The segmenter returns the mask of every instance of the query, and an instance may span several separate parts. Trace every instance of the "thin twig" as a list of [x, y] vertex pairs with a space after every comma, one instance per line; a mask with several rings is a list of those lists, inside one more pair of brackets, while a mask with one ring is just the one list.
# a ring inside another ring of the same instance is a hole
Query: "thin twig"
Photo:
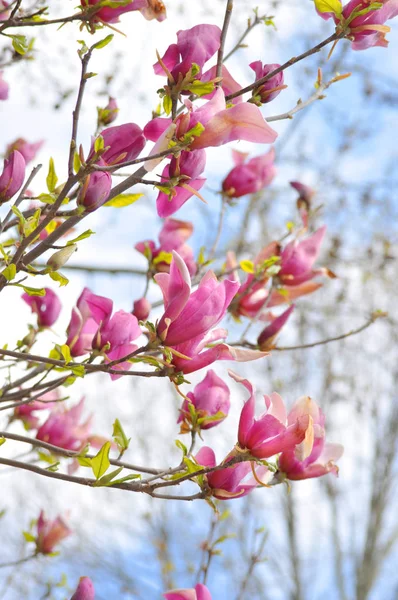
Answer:
[[[222, 75], [222, 71], [224, 51], [225, 44], [228, 30], [232, 14], [233, 6], [233, 0], [227, 0], [225, 14], [220, 40], [220, 46], [218, 52], [217, 59], [216, 74], [216, 78], [220, 78]], [[216, 82], [216, 87], [220, 86], [222, 82], [220, 81]]]

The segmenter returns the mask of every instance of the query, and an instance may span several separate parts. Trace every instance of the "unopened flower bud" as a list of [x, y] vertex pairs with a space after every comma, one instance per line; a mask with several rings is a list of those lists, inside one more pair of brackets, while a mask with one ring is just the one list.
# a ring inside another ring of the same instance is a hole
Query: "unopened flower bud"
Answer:
[[[3, 71], [0, 71], [0, 100], [7, 100], [9, 95], [9, 86], [7, 82], [2, 79]], [[0, 2], [0, 10], [1, 8], [1, 0]], [[0, 12], [0, 17], [1, 17], [1, 13]], [[0, 19], [1, 22], [1, 18]]]
[[71, 244], [67, 246], [56, 252], [49, 258], [47, 262], [47, 266], [51, 268], [52, 271], [57, 271], [65, 265], [71, 256], [77, 249], [77, 244]]
[[147, 320], [151, 310], [151, 305], [149, 301], [145, 298], [140, 299], [135, 301], [133, 307], [132, 313], [138, 320], [145, 321]]
[[18, 192], [22, 185], [25, 177], [25, 160], [21, 153], [17, 151], [13, 151], [8, 158], [4, 159], [4, 166], [3, 171], [0, 177], [0, 204], [9, 200]]
[[88, 577], [81, 577], [77, 588], [70, 600], [95, 600], [95, 591], [94, 586], [92, 580]]
[[86, 212], [93, 212], [105, 203], [109, 196], [112, 185], [112, 179], [110, 173], [103, 171], [96, 171], [88, 175], [79, 193], [77, 200], [77, 204], [84, 207]]
[[116, 118], [119, 111], [116, 100], [110, 96], [107, 106], [103, 108], [97, 107], [98, 117], [98, 125], [108, 125], [113, 122]]
[[[253, 100], [257, 101], [261, 104], [267, 103], [275, 99], [283, 88], [284, 90], [284, 75], [282, 71], [272, 77], [267, 81], [253, 90]], [[263, 65], [261, 61], [254, 61], [248, 66], [255, 72], [256, 80], [263, 78], [281, 66], [278, 64], [267, 64]]]

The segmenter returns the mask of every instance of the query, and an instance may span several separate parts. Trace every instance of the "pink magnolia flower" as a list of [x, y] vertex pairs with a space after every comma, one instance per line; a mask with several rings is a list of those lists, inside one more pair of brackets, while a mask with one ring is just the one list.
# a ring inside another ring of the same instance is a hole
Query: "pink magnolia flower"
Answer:
[[[127, 12], [145, 9], [149, 6], [147, 0], [131, 0], [131, 2], [120, 2], [120, 6], [117, 6], [117, 0], [116, 1], [114, 6], [103, 6], [95, 13], [92, 19], [93, 22], [100, 21], [107, 23], [114, 23], [119, 22], [119, 16]], [[91, 7], [101, 3], [101, 0], [82, 0], [82, 6]]]
[[271, 350], [274, 346], [274, 342], [279, 333], [286, 323], [293, 311], [296, 305], [292, 305], [280, 315], [272, 320], [271, 324], [264, 328], [257, 339], [257, 343], [260, 350], [265, 351]]
[[[77, 205], [85, 208], [85, 212], [93, 212], [103, 205], [108, 200], [112, 185], [112, 178], [110, 173], [103, 171], [95, 171], [86, 177], [77, 197]], [[105, 161], [101, 160], [97, 163], [105, 166]]]
[[[205, 477], [208, 485], [212, 492], [212, 496], [220, 500], [226, 500], [244, 497], [258, 486], [259, 479], [264, 485], [273, 477], [266, 467], [255, 467], [256, 477], [246, 478], [251, 473], [253, 473], [251, 463], [247, 461], [236, 463], [229, 467], [227, 466], [232, 457], [231, 455], [224, 461], [227, 467], [206, 474]], [[218, 465], [214, 452], [211, 448], [204, 446], [197, 454], [195, 459], [198, 464], [204, 467], [212, 468]]]
[[255, 420], [255, 403], [254, 388], [250, 382], [231, 372], [230, 373], [232, 378], [243, 385], [248, 391], [250, 395], [241, 412], [238, 434], [238, 442], [241, 449], [249, 451], [251, 455], [261, 459], [266, 459], [285, 450], [293, 449], [305, 439], [306, 433], [311, 424], [308, 413], [301, 415], [287, 424], [287, 413], [282, 399], [275, 391], [269, 396], [265, 395], [264, 398], [267, 410], [259, 418]]
[[[183, 260], [177, 253], [173, 252], [170, 274], [160, 273], [156, 275], [155, 279], [161, 287], [164, 299], [165, 311], [157, 326], [157, 333], [164, 345], [171, 346], [174, 352], [173, 361], [175, 368], [185, 373], [190, 373], [210, 365], [217, 360], [231, 360], [244, 361], [253, 360], [265, 356], [263, 352], [234, 348], [222, 343], [214, 345], [217, 341], [226, 339], [227, 333], [224, 329], [212, 329], [224, 316], [229, 304], [236, 292], [238, 284], [228, 280], [218, 283], [214, 274], [211, 270], [203, 277], [197, 290], [191, 294], [191, 283], [188, 270]], [[212, 344], [211, 348], [205, 350], [206, 346]]]
[[388, 41], [385, 36], [391, 29], [383, 23], [398, 15], [398, 0], [382, 0], [376, 3], [369, 0], [352, 0], [343, 7], [341, 15], [335, 14], [331, 12], [323, 12], [317, 11], [320, 16], [326, 20], [330, 18], [334, 19], [336, 25], [342, 24], [346, 33], [346, 37], [352, 41], [351, 46], [353, 50], [363, 50], [375, 46], [388, 47]]
[[[161, 60], [171, 74], [175, 82], [178, 82], [179, 78], [184, 78], [195, 63], [199, 68], [199, 72], [195, 77], [199, 80], [203, 66], [218, 50], [220, 46], [220, 41], [221, 31], [218, 26], [206, 24], [201, 24], [187, 30], [181, 30], [177, 32], [177, 43], [169, 46]], [[158, 61], [154, 66], [154, 70], [155, 74], [164, 76], [166, 74]]]
[[[108, 165], [112, 165], [133, 160], [140, 154], [145, 145], [146, 141], [143, 133], [140, 127], [132, 122], [125, 124], [104, 129], [101, 134], [104, 140], [104, 145], [105, 151], [101, 156], [101, 160]], [[88, 158], [92, 158], [94, 151], [93, 145]]]
[[[286, 87], [284, 84], [284, 74], [283, 71], [272, 77], [267, 81], [253, 90], [253, 99], [258, 101], [261, 104], [268, 103], [277, 97], [282, 89]], [[280, 64], [265, 64], [263, 65], [261, 61], [255, 61], [248, 66], [255, 72], [256, 80], [259, 80], [280, 67]]]
[[144, 297], [134, 301], [132, 314], [140, 321], [146, 321], [148, 318], [152, 307], [149, 301]]
[[160, 273], [156, 275], [155, 279], [161, 288], [164, 300], [165, 311], [157, 327], [157, 333], [164, 345], [173, 346], [183, 343], [198, 337], [202, 338], [223, 318], [230, 303], [238, 288], [237, 284], [229, 280], [225, 280], [219, 283], [213, 272], [209, 271], [202, 279], [197, 290], [191, 294], [191, 280], [186, 264], [174, 250], [170, 269], [170, 273]]
[[92, 580], [88, 577], [85, 576], [80, 578], [79, 583], [75, 592], [70, 600], [95, 600], [95, 591], [94, 586]]
[[18, 192], [24, 182], [25, 174], [25, 160], [21, 153], [17, 151], [13, 151], [4, 161], [3, 173], [0, 176], [0, 204], [9, 200]]
[[[3, 78], [3, 71], [0, 71], [0, 100], [7, 100], [9, 96], [9, 85]], [[1, 20], [2, 13], [0, 13], [0, 14], [0, 22], [2, 19]], [[1, 2], [0, 4], [0, 9], [1, 7]]]
[[[240, 103], [226, 109], [225, 96], [223, 89], [218, 87], [211, 99], [204, 105], [195, 109], [190, 102], [185, 101], [189, 111], [178, 116], [175, 122], [176, 127], [175, 134], [177, 139], [182, 139], [194, 131], [190, 145], [191, 153], [182, 152], [180, 158], [173, 157], [169, 166], [165, 168], [162, 175], [163, 179], [180, 177], [171, 195], [160, 192], [157, 201], [158, 212], [160, 216], [169, 216], [177, 210], [195, 193], [201, 188], [205, 180], [200, 176], [205, 166], [205, 154], [191, 151], [202, 150], [207, 147], [219, 146], [231, 141], [240, 140], [251, 141], [257, 143], [271, 143], [275, 141], [277, 134], [264, 119], [258, 107], [249, 103]], [[145, 136], [152, 141], [156, 141], [165, 133], [172, 123], [171, 119], [156, 118], [149, 122], [144, 129]]]
[[21, 154], [25, 160], [26, 165], [27, 164], [35, 159], [37, 152], [40, 150], [44, 143], [44, 140], [35, 143], [31, 143], [27, 142], [24, 138], [19, 138], [7, 146], [6, 153], [6, 157], [9, 157], [12, 152], [16, 150]]
[[167, 600], [212, 600], [210, 592], [206, 586], [202, 584], [196, 584], [195, 588], [185, 589], [177, 589], [169, 591], [163, 594], [164, 598]]
[[98, 329], [98, 322], [93, 316], [91, 308], [86, 300], [90, 299], [91, 303], [95, 302], [97, 306], [102, 310], [104, 315], [112, 313], [113, 304], [111, 300], [107, 298], [93, 294], [88, 288], [84, 288], [83, 292], [78, 299], [76, 307], [72, 309], [71, 319], [67, 329], [67, 338], [66, 343], [69, 347], [73, 357], [81, 356], [91, 351], [92, 343], [93, 338]]
[[[107, 362], [120, 359], [127, 356], [137, 349], [137, 345], [130, 343], [141, 335], [141, 330], [138, 324], [138, 320], [134, 315], [123, 310], [119, 310], [112, 315], [113, 307], [113, 301], [104, 304], [102, 297], [92, 295], [86, 297], [86, 302], [91, 312], [91, 316], [97, 324], [98, 328], [92, 339], [92, 348], [104, 353]], [[113, 368], [119, 370], [129, 370], [132, 365], [127, 361], [116, 364]], [[111, 373], [111, 379], [114, 380], [121, 376]]]
[[191, 236], [193, 232], [193, 227], [192, 223], [171, 218], [166, 218], [163, 227], [159, 234], [159, 246], [157, 247], [154, 242], [150, 240], [137, 243], [134, 247], [148, 259], [150, 269], [159, 272], [170, 272], [171, 253], [174, 249], [183, 259], [191, 276], [195, 274], [197, 270], [196, 264], [191, 247], [185, 243]]
[[80, 422], [84, 408], [84, 398], [82, 398], [78, 404], [69, 409], [57, 405], [48, 418], [37, 432], [36, 439], [46, 442], [65, 449], [77, 451], [81, 450], [89, 440], [90, 436], [91, 422], [91, 416], [82, 423]]
[[[209, 370], [203, 380], [195, 387], [193, 392], [188, 392], [187, 397], [195, 410], [198, 420], [198, 424], [201, 429], [209, 429], [221, 423], [228, 415], [230, 408], [230, 392], [228, 387], [223, 381], [213, 370]], [[188, 424], [192, 422], [191, 415], [188, 405], [188, 400], [184, 400], [177, 423], [185, 422]]]
[[51, 554], [59, 543], [68, 536], [72, 534], [72, 531], [61, 517], [58, 517], [53, 521], [46, 520], [43, 510], [41, 511], [37, 523], [36, 550], [37, 553], [46, 554]]
[[108, 104], [103, 108], [97, 108], [98, 118], [98, 123], [102, 125], [108, 125], [112, 123], [117, 117], [119, 110], [116, 100], [112, 97], [109, 97]]
[[298, 419], [305, 415], [309, 415], [313, 424], [311, 435], [306, 438], [296, 449], [287, 449], [280, 455], [278, 465], [279, 469], [288, 479], [297, 480], [317, 477], [322, 476], [330, 472], [336, 475], [338, 474], [338, 467], [334, 464], [343, 454], [344, 448], [339, 444], [325, 443], [325, 435], [324, 426], [325, 418], [322, 412], [315, 402], [308, 397], [303, 397], [298, 400], [293, 407], [288, 416], [288, 421], [289, 425]]
[[22, 294], [22, 298], [31, 308], [32, 312], [37, 314], [38, 327], [51, 327], [58, 319], [62, 306], [59, 298], [53, 290], [49, 288], [45, 288], [45, 296], [32, 296], [26, 293]]
[[296, 240], [291, 242], [285, 247], [281, 253], [281, 268], [278, 274], [279, 281], [285, 286], [296, 286], [306, 282], [318, 275], [325, 274], [326, 270], [322, 268], [316, 269], [312, 268], [318, 256], [324, 236], [326, 232], [326, 226], [323, 226], [311, 235], [302, 240]]
[[231, 198], [238, 198], [248, 194], [253, 194], [268, 186], [272, 181], [276, 174], [276, 170], [274, 165], [275, 153], [273, 148], [265, 154], [251, 159], [246, 163], [247, 154], [236, 151], [233, 151], [233, 158], [235, 166], [228, 174], [224, 180], [222, 186], [224, 193]]
[[20, 406], [17, 406], [14, 410], [13, 419], [21, 419], [26, 429], [38, 429], [39, 423], [39, 419], [35, 414], [37, 411], [48, 410], [52, 409], [56, 404], [59, 399], [59, 392], [56, 390], [44, 393], [41, 398]]

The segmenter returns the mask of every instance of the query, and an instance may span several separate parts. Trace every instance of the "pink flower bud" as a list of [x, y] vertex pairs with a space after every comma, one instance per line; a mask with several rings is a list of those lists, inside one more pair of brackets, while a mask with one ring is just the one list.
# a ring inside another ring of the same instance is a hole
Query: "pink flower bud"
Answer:
[[95, 591], [94, 586], [92, 580], [88, 577], [81, 577], [77, 588], [70, 600], [95, 600]]
[[21, 153], [27, 164], [33, 160], [40, 149], [44, 143], [44, 140], [34, 143], [29, 143], [23, 138], [19, 138], [15, 140], [15, 141], [8, 145], [6, 152], [6, 157], [9, 157], [12, 152], [16, 150]]
[[134, 304], [132, 313], [138, 320], [143, 321], [147, 320], [151, 310], [151, 305], [149, 301], [145, 298], [140, 299], [135, 301]]
[[185, 589], [178, 589], [172, 590], [163, 594], [164, 598], [167, 600], [212, 600], [210, 592], [206, 586], [202, 584], [196, 584], [195, 588]]
[[[103, 6], [96, 12], [92, 19], [94, 21], [101, 21], [105, 23], [115, 23], [119, 22], [119, 16], [127, 12], [145, 9], [147, 6], [148, 0], [131, 0], [131, 2], [121, 3], [121, 6]], [[91, 7], [101, 3], [101, 0], [81, 0], [81, 5]]]
[[[230, 392], [228, 387], [223, 381], [213, 370], [209, 370], [206, 375], [203, 381], [196, 386], [193, 393], [189, 392], [187, 396], [191, 402], [198, 416], [198, 426], [202, 429], [209, 429], [221, 423], [228, 415], [230, 408]], [[183, 401], [180, 416], [177, 422], [180, 423], [184, 421], [192, 422], [187, 400]], [[212, 419], [216, 414], [218, 419]]]
[[9, 18], [10, 12], [9, 7], [9, 3], [4, 0], [0, 0], [0, 22], [5, 21]]
[[45, 295], [41, 297], [39, 296], [31, 296], [26, 293], [22, 294], [22, 298], [31, 308], [32, 312], [37, 314], [38, 327], [50, 327], [55, 323], [59, 316], [62, 306], [57, 294], [49, 288], [45, 288]]
[[[104, 204], [108, 198], [112, 187], [112, 178], [109, 172], [102, 171], [95, 171], [87, 176], [84, 183], [79, 192], [77, 200], [77, 204], [84, 207], [86, 212], [92, 212], [96, 210]], [[101, 159], [100, 164], [105, 164]]]
[[[261, 103], [263, 104], [271, 101], [278, 96], [284, 84], [284, 76], [283, 71], [272, 77], [267, 81], [253, 90], [253, 97]], [[256, 76], [256, 80], [263, 78], [281, 66], [278, 64], [267, 64], [263, 65], [261, 61], [254, 61], [248, 66], [254, 71]]]
[[53, 521], [46, 520], [43, 510], [41, 512], [37, 524], [36, 549], [38, 553], [45, 554], [51, 554], [54, 550], [55, 546], [72, 533], [62, 518], [58, 517]]
[[0, 204], [9, 200], [18, 192], [24, 182], [25, 174], [25, 160], [21, 153], [17, 151], [13, 151], [9, 157], [4, 160], [4, 166], [3, 171], [0, 177]]
[[292, 305], [285, 311], [279, 316], [273, 319], [271, 324], [264, 328], [260, 334], [257, 341], [258, 346], [260, 350], [264, 351], [268, 351], [274, 347], [274, 342], [277, 336], [286, 323], [294, 309], [296, 305]]
[[104, 108], [97, 108], [98, 114], [98, 123], [104, 125], [108, 125], [113, 122], [116, 118], [119, 111], [116, 100], [110, 96], [107, 106]]
[[236, 166], [230, 171], [224, 180], [222, 186], [224, 192], [231, 198], [238, 198], [248, 194], [256, 193], [271, 183], [276, 174], [276, 170], [274, 165], [275, 153], [272, 149], [264, 155], [253, 158], [245, 164], [246, 155], [239, 152], [234, 152], [234, 161]]
[[[137, 157], [145, 146], [146, 140], [140, 127], [133, 123], [128, 123], [121, 125], [108, 128], [103, 130], [101, 134], [104, 140], [104, 147], [108, 149], [101, 155], [101, 159], [108, 165], [116, 164], [133, 160]], [[92, 147], [89, 158], [93, 156], [94, 150]]]
[[[3, 74], [3, 71], [0, 71], [0, 100], [7, 100], [9, 95], [9, 86], [7, 82], [2, 78]], [[1, 17], [1, 12], [0, 15], [0, 21], [2, 20]], [[1, 2], [0, 4], [0, 9], [1, 7]]]

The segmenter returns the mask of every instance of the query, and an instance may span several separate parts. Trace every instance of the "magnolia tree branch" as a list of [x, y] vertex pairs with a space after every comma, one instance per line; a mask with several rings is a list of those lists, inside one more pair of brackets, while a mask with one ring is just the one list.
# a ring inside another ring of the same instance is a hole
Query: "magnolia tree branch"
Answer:
[[[216, 78], [220, 78], [222, 75], [222, 69], [225, 43], [230, 22], [232, 14], [233, 6], [233, 0], [227, 0], [226, 8], [223, 26], [221, 33], [220, 42], [220, 47], [218, 51], [217, 59], [216, 72]], [[216, 83], [216, 87], [219, 87], [221, 85], [221, 81]]]

